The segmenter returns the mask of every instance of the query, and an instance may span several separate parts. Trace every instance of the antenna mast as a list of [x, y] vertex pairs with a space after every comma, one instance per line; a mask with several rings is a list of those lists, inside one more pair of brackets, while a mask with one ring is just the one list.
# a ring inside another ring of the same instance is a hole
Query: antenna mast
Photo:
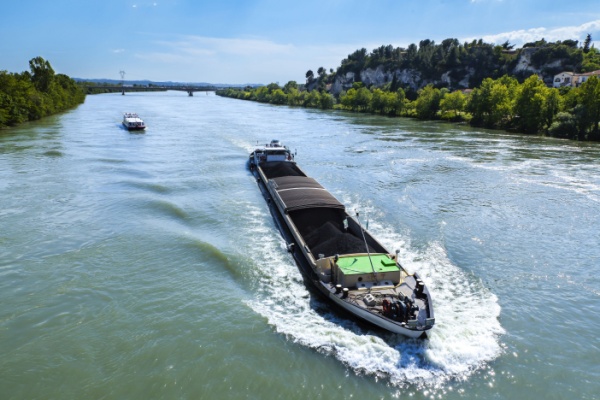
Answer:
[[[375, 270], [374, 267], [369, 248], [362, 225], [360, 224], [359, 213], [357, 210], [356, 214], [357, 220], [360, 230], [362, 234], [363, 240], [364, 241], [367, 253], [371, 266], [374, 279], [377, 281], [377, 275]], [[368, 292], [370, 293], [371, 289], [369, 286]]]
[[124, 78], [125, 76], [125, 71], [121, 70], [119, 72], [121, 76], [122, 95], [125, 95]]

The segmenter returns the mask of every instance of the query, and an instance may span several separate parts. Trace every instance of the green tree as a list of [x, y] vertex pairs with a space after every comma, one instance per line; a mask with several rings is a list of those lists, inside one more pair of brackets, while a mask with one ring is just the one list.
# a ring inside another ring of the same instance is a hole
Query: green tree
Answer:
[[301, 104], [302, 103], [300, 94], [297, 88], [288, 88], [287, 95], [287, 104], [291, 106], [297, 106]]
[[562, 108], [563, 100], [558, 89], [554, 88], [548, 88], [546, 92], [546, 96], [543, 113], [543, 122], [546, 129], [549, 129], [555, 117], [560, 111]]
[[467, 97], [463, 92], [458, 90], [451, 93], [446, 94], [440, 103], [440, 108], [442, 112], [452, 112], [459, 113], [464, 111], [467, 101]]
[[570, 113], [566, 112], [559, 112], [556, 116], [548, 130], [548, 134], [553, 137], [569, 139], [573, 139], [577, 138], [578, 130], [578, 122], [574, 115]]
[[589, 51], [584, 54], [581, 69], [582, 72], [590, 72], [595, 71], [600, 69], [600, 51], [592, 46]]
[[392, 102], [393, 100], [393, 113], [396, 115], [402, 115], [406, 108], [407, 99], [404, 90], [400, 87], [393, 95]]
[[590, 49], [590, 45], [592, 41], [592, 39], [591, 34], [588, 33], [584, 42], [583, 49], [583, 53], [588, 53]]
[[467, 106], [467, 111], [471, 112], [473, 116], [472, 123], [476, 125], [483, 125], [491, 128], [503, 126], [507, 126], [513, 114], [513, 104], [514, 94], [518, 84], [517, 79], [506, 76], [496, 80], [489, 78], [484, 79], [480, 87], [474, 89], [469, 99]]
[[311, 108], [319, 108], [320, 106], [320, 94], [318, 91], [314, 90], [310, 92], [303, 92], [306, 93], [304, 99], [303, 106]]
[[320, 95], [319, 101], [319, 105], [321, 109], [332, 109], [334, 105], [335, 101], [333, 96], [330, 94], [325, 92], [321, 92]]
[[578, 96], [579, 104], [581, 105], [580, 124], [580, 141], [586, 138], [586, 134], [588, 134], [587, 139], [596, 141], [600, 140], [599, 123], [600, 125], [600, 80], [597, 76], [592, 76], [580, 86]]
[[268, 89], [270, 94], [274, 92], [275, 90], [280, 89], [279, 85], [276, 83], [269, 83], [271, 84], [267, 85], [267, 89]]
[[354, 88], [350, 88], [346, 93], [342, 93], [340, 96], [340, 101], [343, 107], [343, 108], [354, 111], [356, 110], [356, 95], [357, 89]]
[[389, 112], [390, 104], [388, 103], [388, 99], [386, 95], [389, 92], [385, 92], [377, 87], [376, 89], [373, 89], [372, 94], [371, 108], [373, 112], [378, 113], [384, 115]]
[[514, 113], [519, 116], [516, 123], [518, 128], [521, 132], [528, 133], [539, 133], [546, 119], [544, 111], [548, 89], [543, 82], [539, 79], [537, 75], [532, 75], [523, 82], [519, 87], [517, 91], [517, 95], [514, 108]]
[[372, 99], [372, 95], [370, 91], [366, 88], [362, 87], [356, 91], [356, 97], [355, 99], [356, 109], [360, 111], [366, 111], [370, 108], [370, 104]]
[[276, 89], [271, 93], [270, 100], [271, 103], [274, 104], [282, 105], [287, 103], [288, 98], [282, 89]]
[[30, 120], [38, 119], [57, 112], [65, 110], [83, 102], [85, 98], [85, 93], [72, 79], [63, 74], [55, 75], [49, 62], [40, 57], [36, 57], [29, 62], [31, 72], [11, 73], [0, 71], [0, 127], [11, 126]]
[[270, 102], [270, 97], [269, 88], [265, 86], [261, 86], [263, 87], [256, 88], [252, 93], [253, 93], [253, 100], [266, 103]]
[[45, 60], [41, 57], [35, 57], [29, 61], [30, 70], [32, 75], [31, 79], [36, 89], [42, 92], [48, 92], [52, 83], [55, 73], [49, 62]]
[[308, 70], [305, 76], [307, 80], [307, 84], [312, 82], [314, 79], [314, 72], [312, 70]]
[[291, 89], [298, 89], [298, 85], [297, 82], [292, 80], [293, 81], [289, 81], [284, 85], [283, 90], [285, 93], [289, 93]]
[[422, 119], [435, 119], [438, 111], [440, 107], [440, 103], [443, 97], [443, 94], [440, 89], [435, 88], [430, 84], [418, 91], [418, 97], [415, 103], [416, 110], [416, 114], [417, 118]]

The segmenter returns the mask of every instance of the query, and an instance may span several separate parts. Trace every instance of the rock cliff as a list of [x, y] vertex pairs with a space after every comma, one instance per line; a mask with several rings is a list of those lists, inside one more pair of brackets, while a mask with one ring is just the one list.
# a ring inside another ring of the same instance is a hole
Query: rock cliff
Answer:
[[[390, 70], [381, 65], [375, 68], [367, 68], [360, 71], [359, 76], [354, 72], [347, 72], [343, 74], [336, 74], [331, 85], [330, 92], [336, 95], [352, 87], [354, 82], [362, 82], [369, 87], [380, 87], [392, 82], [395, 78], [398, 85], [406, 89], [417, 90], [431, 83], [437, 86], [443, 86], [452, 89], [463, 89], [475, 86], [472, 81], [477, 71], [473, 68], [463, 68], [443, 72], [435, 79], [426, 79], [420, 71], [415, 69], [394, 69]], [[564, 69], [573, 68], [562, 59], [557, 59], [536, 68], [532, 60], [532, 56], [538, 48], [524, 48], [519, 51], [515, 61], [511, 64], [511, 68], [506, 72], [510, 75], [525, 77], [535, 74], [540, 75], [546, 83], [551, 84], [554, 74]], [[317, 86], [317, 82], [315, 81], [308, 85], [310, 91]]]

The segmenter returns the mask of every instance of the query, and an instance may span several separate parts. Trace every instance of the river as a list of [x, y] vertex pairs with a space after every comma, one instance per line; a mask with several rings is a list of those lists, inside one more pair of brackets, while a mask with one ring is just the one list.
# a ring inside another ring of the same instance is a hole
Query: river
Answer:
[[[600, 145], [507, 134], [442, 123], [275, 106], [205, 95], [173, 92], [89, 95], [83, 105], [69, 112], [0, 132], [0, 397], [4, 399], [474, 399], [599, 399], [600, 391]], [[278, 138], [297, 152], [297, 163], [345, 204], [387, 248], [400, 250], [400, 259], [408, 269], [420, 273], [432, 293], [437, 323], [427, 340], [411, 340], [377, 330], [339, 313], [306, 287], [244, 162], [255, 145]], [[137, 112], [149, 125], [145, 134], [130, 134], [119, 125], [124, 111]]]

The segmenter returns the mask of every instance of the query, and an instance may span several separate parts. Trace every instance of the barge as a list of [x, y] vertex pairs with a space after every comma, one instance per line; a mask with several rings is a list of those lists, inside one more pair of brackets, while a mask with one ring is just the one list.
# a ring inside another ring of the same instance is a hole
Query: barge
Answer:
[[257, 147], [249, 156], [248, 164], [273, 212], [281, 232], [305, 279], [315, 286], [326, 298], [358, 318], [391, 332], [414, 338], [425, 337], [435, 323], [433, 305], [429, 290], [417, 273], [410, 273], [399, 263], [399, 250], [392, 254], [368, 232], [357, 219], [347, 213], [344, 205], [314, 179], [310, 177], [296, 164], [294, 154], [276, 139], [263, 146]]

